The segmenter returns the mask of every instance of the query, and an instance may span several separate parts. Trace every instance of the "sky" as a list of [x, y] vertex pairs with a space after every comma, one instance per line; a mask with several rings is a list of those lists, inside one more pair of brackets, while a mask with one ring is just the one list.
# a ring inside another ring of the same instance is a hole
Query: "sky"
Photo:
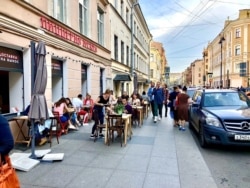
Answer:
[[197, 59], [202, 59], [202, 53], [204, 48], [206, 48], [208, 43], [214, 40], [217, 35], [221, 32], [224, 26], [225, 20], [234, 20], [238, 18], [240, 8], [241, 9], [250, 9], [250, 0], [139, 0], [140, 7], [147, 23], [149, 29], [154, 41], [162, 43], [165, 50], [166, 56], [171, 73], [183, 72], [191, 63]]

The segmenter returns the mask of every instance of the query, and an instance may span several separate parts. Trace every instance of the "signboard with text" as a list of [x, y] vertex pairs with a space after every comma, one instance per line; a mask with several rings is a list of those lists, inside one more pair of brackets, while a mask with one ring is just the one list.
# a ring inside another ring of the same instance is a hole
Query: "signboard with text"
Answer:
[[23, 70], [23, 55], [22, 51], [20, 51], [4, 47], [0, 46], [0, 68], [1, 70], [14, 71], [22, 72]]

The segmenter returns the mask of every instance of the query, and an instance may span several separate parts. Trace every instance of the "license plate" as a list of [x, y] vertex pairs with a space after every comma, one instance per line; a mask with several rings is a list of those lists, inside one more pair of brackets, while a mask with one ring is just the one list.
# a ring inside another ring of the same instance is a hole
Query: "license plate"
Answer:
[[235, 135], [234, 138], [236, 140], [245, 140], [250, 141], [250, 135]]

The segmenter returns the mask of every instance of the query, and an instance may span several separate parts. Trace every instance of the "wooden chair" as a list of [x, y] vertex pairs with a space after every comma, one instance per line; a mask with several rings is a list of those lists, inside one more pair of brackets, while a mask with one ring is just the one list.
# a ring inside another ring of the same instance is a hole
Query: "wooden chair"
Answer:
[[67, 121], [65, 122], [61, 122], [59, 112], [53, 111], [53, 114], [56, 120], [57, 120], [57, 124], [59, 124], [60, 130], [61, 131], [60, 135], [63, 134], [67, 134], [68, 132], [68, 122]]
[[[104, 124], [98, 124], [95, 131], [94, 135], [95, 135], [94, 141], [95, 143], [98, 137], [99, 137], [99, 133], [100, 129], [104, 130], [106, 127], [106, 125]], [[106, 129], [105, 131], [107, 131]]]
[[52, 146], [52, 139], [53, 135], [55, 135], [57, 139], [57, 143], [59, 144], [59, 137], [60, 137], [62, 133], [60, 125], [57, 121], [57, 118], [55, 117], [50, 117], [51, 121], [51, 124], [49, 133], [49, 137], [50, 147]]
[[114, 133], [115, 131], [119, 134], [118, 135], [120, 134], [121, 138], [121, 148], [123, 143], [124, 137], [124, 129], [125, 127], [122, 120], [122, 115], [110, 114], [109, 113], [107, 120], [107, 133], [106, 135], [108, 136], [107, 140], [107, 144], [110, 145], [110, 141], [114, 142]]

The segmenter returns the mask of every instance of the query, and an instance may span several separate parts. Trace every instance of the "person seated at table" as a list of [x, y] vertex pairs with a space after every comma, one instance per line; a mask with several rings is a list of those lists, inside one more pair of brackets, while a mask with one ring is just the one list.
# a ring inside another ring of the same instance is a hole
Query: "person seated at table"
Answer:
[[71, 109], [67, 107], [67, 103], [66, 98], [62, 97], [62, 98], [58, 100], [58, 101], [54, 103], [54, 111], [59, 113], [60, 118], [61, 122], [68, 122], [68, 128], [69, 126], [74, 127], [74, 124], [73, 126], [70, 120], [70, 116], [69, 112], [73, 111]]
[[84, 123], [87, 124], [90, 118], [91, 119], [92, 119], [93, 113], [94, 102], [89, 93], [87, 93], [85, 99], [83, 100], [83, 104], [84, 108], [83, 106], [84, 118]]
[[[43, 125], [35, 123], [34, 125], [35, 141], [39, 146], [43, 145], [47, 142], [47, 138], [51, 124], [51, 119], [46, 119], [48, 120], [45, 120]], [[23, 114], [28, 116], [30, 109], [30, 103], [26, 108]], [[49, 117], [54, 117], [54, 116], [51, 110], [49, 108], [48, 111]], [[26, 125], [30, 127], [31, 125], [31, 123], [29, 119]]]
[[129, 100], [131, 100], [130, 104], [132, 105], [139, 106], [141, 105], [141, 102], [137, 95], [138, 94], [132, 94], [131, 99]]
[[72, 110], [69, 112], [70, 116], [70, 120], [74, 127], [71, 126], [68, 128], [73, 129], [78, 129], [79, 125], [80, 127], [80, 123], [77, 119], [77, 115], [73, 105], [70, 99], [70, 98], [67, 97], [66, 99], [66, 103], [68, 108]]
[[[98, 124], [103, 124], [104, 122], [104, 117], [103, 108], [105, 104], [108, 104], [110, 95], [110, 91], [111, 90], [107, 89], [104, 94], [100, 95], [96, 100], [94, 104], [93, 113], [93, 117], [95, 122], [92, 128], [92, 130], [90, 138], [95, 138], [95, 136], [94, 134], [96, 130]], [[100, 132], [99, 137], [104, 137], [104, 135], [102, 133], [102, 129], [100, 129]]]
[[55, 116], [54, 115], [50, 109], [48, 109], [49, 119], [45, 120], [44, 124], [42, 125], [38, 125], [38, 130], [35, 132], [37, 132], [36, 137], [39, 140], [38, 145], [40, 145], [40, 146], [45, 144], [46, 142], [47, 144], [50, 129], [52, 121], [50, 118]]
[[143, 91], [141, 96], [143, 104], [145, 102], [149, 103], [149, 98], [145, 91]]
[[121, 96], [121, 98], [127, 98], [127, 101], [129, 101], [129, 96], [127, 92], [125, 91], [124, 90]]
[[122, 98], [122, 103], [124, 106], [124, 111], [123, 112], [127, 114], [132, 114], [133, 110], [132, 111], [132, 107], [128, 102], [127, 98]]
[[83, 104], [82, 94], [78, 94], [78, 96], [77, 97], [72, 99], [72, 103], [74, 108], [75, 108], [77, 117], [77, 121], [79, 122], [79, 125], [82, 125], [82, 123], [86, 123], [86, 120], [84, 119], [88, 119], [88, 113], [82, 108], [84, 107]]
[[114, 105], [116, 105], [118, 101], [114, 95], [113, 94], [113, 90], [111, 90], [111, 92], [109, 100], [109, 104]]

